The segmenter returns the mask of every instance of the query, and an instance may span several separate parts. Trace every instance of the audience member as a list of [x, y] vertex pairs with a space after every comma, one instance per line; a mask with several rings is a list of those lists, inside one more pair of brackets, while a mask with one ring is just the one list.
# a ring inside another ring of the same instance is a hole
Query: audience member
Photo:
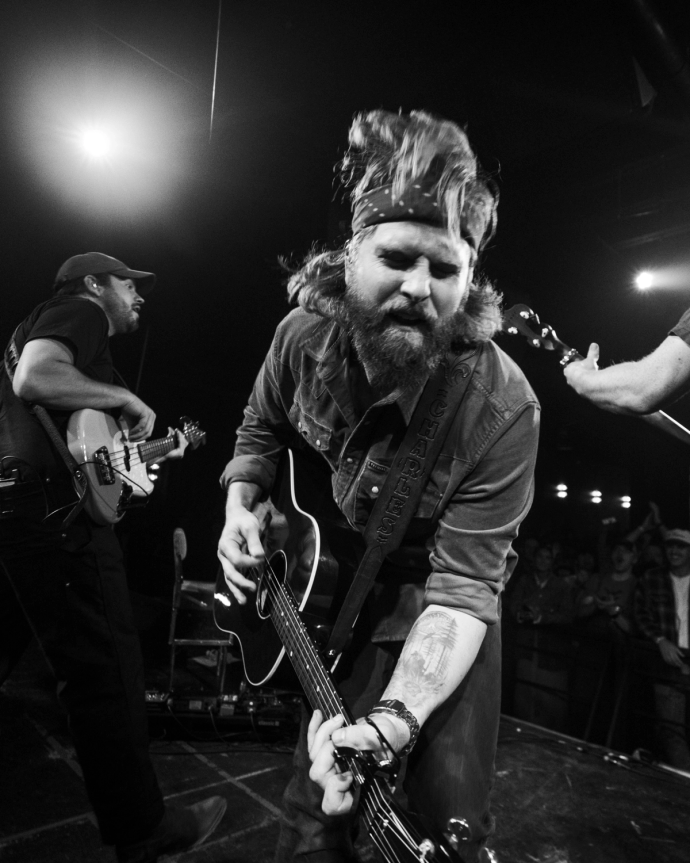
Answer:
[[569, 641], [566, 626], [572, 623], [574, 618], [574, 606], [571, 589], [565, 580], [553, 575], [553, 554], [550, 548], [542, 545], [535, 554], [533, 570], [523, 572], [512, 591], [508, 601], [511, 615], [518, 624], [516, 636], [517, 646], [516, 680], [513, 709], [517, 717], [557, 730], [566, 730], [568, 711], [568, 669], [567, 654]]
[[665, 566], [650, 569], [640, 578], [635, 595], [635, 618], [641, 634], [657, 646], [659, 652], [654, 690], [658, 743], [661, 757], [672, 766], [690, 771], [690, 753], [686, 731], [686, 710], [687, 696], [690, 691], [690, 667], [688, 663], [689, 634], [688, 629], [688, 610], [690, 579], [690, 531], [676, 528], [666, 531], [664, 546], [667, 562]]
[[613, 546], [610, 557], [610, 566], [600, 573], [591, 575], [585, 584], [577, 601], [576, 617], [591, 620], [592, 627], [598, 631], [608, 631], [610, 635], [618, 636], [622, 633], [630, 634], [633, 626], [633, 603], [635, 579], [633, 569], [636, 558], [634, 544], [628, 539], [619, 539]]

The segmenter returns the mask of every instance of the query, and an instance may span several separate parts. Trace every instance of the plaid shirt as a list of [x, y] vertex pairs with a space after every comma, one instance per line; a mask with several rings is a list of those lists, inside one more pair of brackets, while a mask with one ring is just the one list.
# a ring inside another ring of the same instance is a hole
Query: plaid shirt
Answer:
[[635, 594], [634, 611], [637, 625], [644, 636], [655, 642], [662, 636], [674, 644], [678, 645], [678, 633], [677, 616], [674, 592], [670, 573], [664, 568], [654, 568], [646, 572], [639, 580]]

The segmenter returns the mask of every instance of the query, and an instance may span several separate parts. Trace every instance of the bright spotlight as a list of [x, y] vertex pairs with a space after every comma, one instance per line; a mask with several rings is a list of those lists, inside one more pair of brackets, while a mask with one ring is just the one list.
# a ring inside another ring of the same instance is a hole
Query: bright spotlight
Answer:
[[567, 492], [568, 489], [566, 484], [561, 483], [556, 486], [556, 490], [559, 492]]
[[85, 153], [93, 159], [104, 159], [112, 153], [112, 142], [110, 138], [103, 130], [93, 128], [83, 130], [80, 134], [79, 139], [80, 145]]
[[567, 498], [568, 494], [569, 493], [565, 490], [561, 490], [557, 491], [557, 497], [563, 499]]
[[645, 290], [653, 286], [654, 282], [654, 278], [653, 274], [649, 271], [641, 271], [635, 278], [635, 283], [638, 289]]
[[626, 509], [631, 507], [631, 502], [629, 501], [623, 501], [621, 504], [622, 508], [626, 508]]

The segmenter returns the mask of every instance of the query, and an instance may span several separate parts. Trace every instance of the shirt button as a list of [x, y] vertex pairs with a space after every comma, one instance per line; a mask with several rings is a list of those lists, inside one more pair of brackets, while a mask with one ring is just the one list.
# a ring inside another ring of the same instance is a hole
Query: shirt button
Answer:
[[353, 458], [348, 456], [346, 460], [348, 464], [351, 464], [353, 462]]
[[316, 446], [319, 447], [321, 446], [321, 441], [317, 439], [316, 442]]
[[373, 494], [378, 494], [379, 490], [379, 487], [377, 486], [373, 486], [371, 490]]

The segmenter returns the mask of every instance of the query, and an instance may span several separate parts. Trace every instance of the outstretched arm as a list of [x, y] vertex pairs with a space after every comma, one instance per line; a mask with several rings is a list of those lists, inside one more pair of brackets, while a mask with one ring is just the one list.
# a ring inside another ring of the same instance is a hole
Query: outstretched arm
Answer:
[[656, 410], [666, 402], [683, 394], [690, 385], [690, 346], [682, 339], [673, 335], [667, 337], [652, 353], [638, 361], [621, 363], [599, 371], [598, 367], [599, 345], [591, 344], [586, 359], [570, 363], [564, 370], [568, 384], [580, 395], [590, 400], [599, 407], [616, 413], [633, 414], [647, 414]]
[[[410, 632], [389, 684], [382, 695], [382, 700], [401, 700], [422, 726], [432, 712], [454, 692], [474, 662], [488, 626], [478, 619], [456, 609], [430, 605], [420, 616]], [[322, 715], [316, 710], [309, 727], [309, 749], [312, 762], [310, 778], [324, 789], [323, 811], [329, 815], [342, 814], [353, 808], [352, 774], [339, 772], [332, 746], [344, 746], [362, 750], [381, 751], [381, 744], [375, 731], [361, 719], [356, 725], [342, 728], [342, 717], [337, 717], [321, 724]], [[376, 713], [370, 716], [396, 752], [408, 743], [410, 734], [408, 725], [396, 716]]]

